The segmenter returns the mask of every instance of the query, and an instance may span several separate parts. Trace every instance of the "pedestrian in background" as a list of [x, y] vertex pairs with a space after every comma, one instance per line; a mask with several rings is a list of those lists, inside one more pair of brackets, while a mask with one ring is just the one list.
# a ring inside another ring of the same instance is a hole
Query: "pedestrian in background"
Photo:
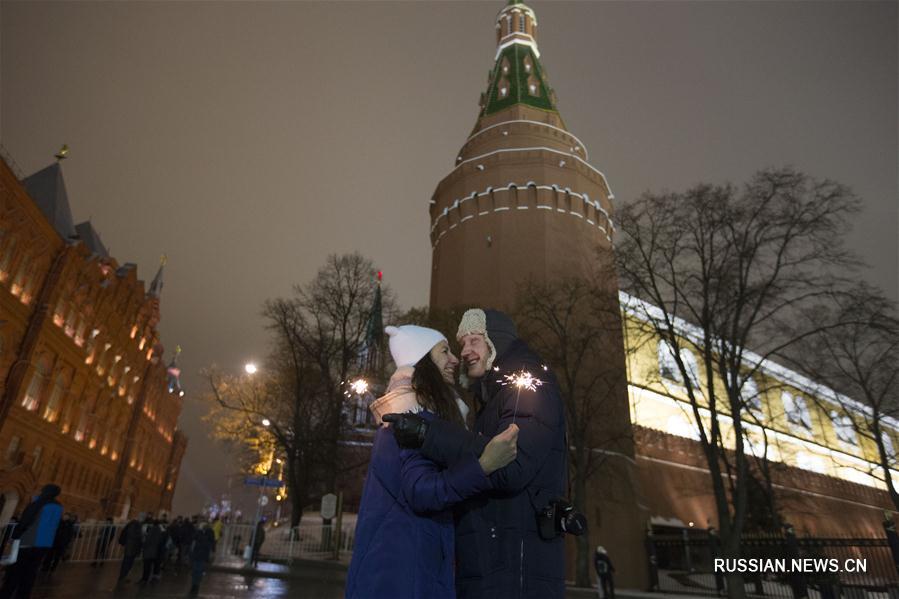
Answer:
[[141, 525], [139, 519], [132, 519], [122, 530], [119, 536], [118, 542], [123, 548], [123, 558], [120, 569], [117, 585], [124, 582], [143, 546], [143, 534]]
[[95, 550], [94, 560], [90, 566], [95, 567], [105, 561], [108, 555], [108, 547], [115, 533], [115, 526], [111, 517], [107, 517], [105, 524], [99, 533]]
[[144, 526], [144, 539], [142, 555], [143, 563], [143, 574], [138, 583], [145, 584], [152, 578], [156, 577], [157, 562], [160, 556], [159, 554], [161, 541], [163, 537], [161, 529], [157, 521], [148, 517]]
[[57, 529], [52, 547], [44, 560], [42, 569], [46, 572], [53, 573], [64, 558], [70, 544], [76, 532], [74, 515], [66, 511]]
[[194, 536], [190, 551], [191, 567], [191, 581], [190, 596], [196, 596], [199, 592], [199, 585], [212, 558], [216, 544], [213, 529], [207, 525], [196, 530]]
[[613, 574], [615, 570], [611, 560], [607, 552], [603, 546], [597, 546], [594, 558], [594, 565], [598, 580], [598, 590], [600, 599], [615, 599]]
[[257, 524], [255, 534], [253, 541], [252, 555], [251, 560], [253, 567], [258, 567], [259, 555], [262, 544], [265, 542], [265, 535], [266, 535], [264, 527], [265, 519], [261, 519]]
[[4, 583], [0, 591], [0, 599], [10, 599], [15, 593], [18, 597], [29, 598], [33, 585], [42, 561], [52, 547], [63, 512], [62, 506], [56, 499], [61, 491], [59, 485], [49, 484], [43, 487], [40, 493], [23, 511], [21, 518], [12, 534], [12, 539], [21, 542], [17, 561], [7, 569]]

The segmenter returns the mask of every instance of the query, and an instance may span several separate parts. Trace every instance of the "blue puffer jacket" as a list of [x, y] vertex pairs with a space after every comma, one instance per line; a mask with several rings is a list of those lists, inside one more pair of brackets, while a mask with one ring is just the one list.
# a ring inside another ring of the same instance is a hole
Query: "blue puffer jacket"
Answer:
[[55, 499], [60, 493], [60, 486], [49, 484], [43, 487], [40, 494], [26, 507], [13, 533], [13, 539], [20, 539], [21, 547], [46, 548], [53, 547], [55, 536], [62, 517], [63, 508]]
[[[563, 405], [558, 385], [553, 374], [544, 368], [538, 356], [521, 340], [514, 340], [496, 361], [497, 371], [491, 371], [475, 385], [474, 390], [481, 405], [473, 433], [456, 426], [438, 421], [430, 424], [421, 452], [437, 463], [471, 454], [472, 448], [506, 429], [514, 421], [520, 427], [516, 461], [490, 474], [491, 490], [456, 506], [456, 585], [459, 598], [522, 599], [562, 599], [565, 593], [564, 576], [565, 559], [563, 539], [543, 540], [537, 531], [537, 513], [553, 499], [564, 496], [567, 476], [566, 430]], [[524, 369], [543, 381], [543, 385], [531, 390], [518, 391], [516, 387], [502, 384], [498, 379]]]
[[[347, 576], [346, 595], [347, 599], [455, 599], [453, 558], [454, 544], [452, 505], [488, 488], [489, 482], [474, 455], [470, 454], [445, 470], [425, 458], [416, 450], [400, 450], [390, 427], [382, 426], [376, 433], [356, 527], [353, 555]], [[394, 375], [387, 398], [397, 397], [396, 405], [405, 404], [407, 411], [411, 387], [406, 377]], [[392, 412], [390, 402], [378, 401], [383, 413]], [[433, 422], [436, 416], [424, 410], [422, 416]], [[399, 371], [397, 375], [412, 374]]]

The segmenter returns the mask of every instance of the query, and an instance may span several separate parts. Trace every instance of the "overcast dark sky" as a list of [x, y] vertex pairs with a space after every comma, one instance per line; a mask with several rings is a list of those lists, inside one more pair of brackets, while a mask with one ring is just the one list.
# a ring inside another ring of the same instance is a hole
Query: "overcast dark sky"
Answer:
[[[288, 293], [294, 283], [308, 281], [329, 253], [358, 250], [375, 261], [405, 307], [425, 304], [429, 285], [428, 199], [472, 128], [495, 50], [494, 17], [505, 2], [104, 2], [16, 2], [0, 2], [0, 141], [26, 175], [46, 165], [63, 142], [72, 148], [63, 168], [75, 220], [91, 219], [118, 262], [136, 262], [145, 281], [152, 277], [161, 252], [169, 256], [162, 302], [162, 338], [169, 349], [180, 343], [188, 397], [180, 423], [191, 439], [176, 496], [176, 511], [193, 511], [221, 493], [234, 466], [206, 436], [197, 370], [213, 362], [233, 368], [266, 354], [267, 340], [259, 313], [263, 299]], [[865, 276], [897, 298], [897, 134], [897, 2], [535, 2], [542, 58], [568, 128], [588, 146], [591, 163], [605, 173], [619, 204], [647, 190], [680, 189], [700, 181], [742, 183], [756, 168], [786, 164], [848, 184], [863, 198], [865, 210], [849, 237], [850, 245], [874, 266]]]

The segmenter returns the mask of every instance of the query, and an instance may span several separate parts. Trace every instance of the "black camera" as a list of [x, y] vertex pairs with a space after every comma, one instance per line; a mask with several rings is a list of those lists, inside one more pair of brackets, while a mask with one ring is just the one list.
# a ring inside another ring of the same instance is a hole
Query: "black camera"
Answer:
[[559, 498], [551, 501], [537, 514], [539, 536], [546, 540], [552, 540], [566, 533], [581, 537], [587, 530], [587, 519], [583, 514], [575, 510], [574, 506], [566, 500]]

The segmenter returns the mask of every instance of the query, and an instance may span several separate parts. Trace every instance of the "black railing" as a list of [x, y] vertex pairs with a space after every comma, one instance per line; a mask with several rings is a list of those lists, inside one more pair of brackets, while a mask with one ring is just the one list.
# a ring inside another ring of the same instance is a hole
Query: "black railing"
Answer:
[[747, 596], [789, 599], [837, 599], [841, 597], [863, 599], [867, 593], [888, 595], [890, 599], [899, 599], [899, 575], [887, 538], [800, 538], [778, 535], [745, 537], [741, 543], [738, 557], [725, 559], [717, 536], [694, 531], [680, 535], [675, 534], [653, 535], [647, 538], [647, 547], [650, 558], [650, 578], [654, 590], [665, 592], [707, 595], [725, 595], [729, 584], [744, 583]]

